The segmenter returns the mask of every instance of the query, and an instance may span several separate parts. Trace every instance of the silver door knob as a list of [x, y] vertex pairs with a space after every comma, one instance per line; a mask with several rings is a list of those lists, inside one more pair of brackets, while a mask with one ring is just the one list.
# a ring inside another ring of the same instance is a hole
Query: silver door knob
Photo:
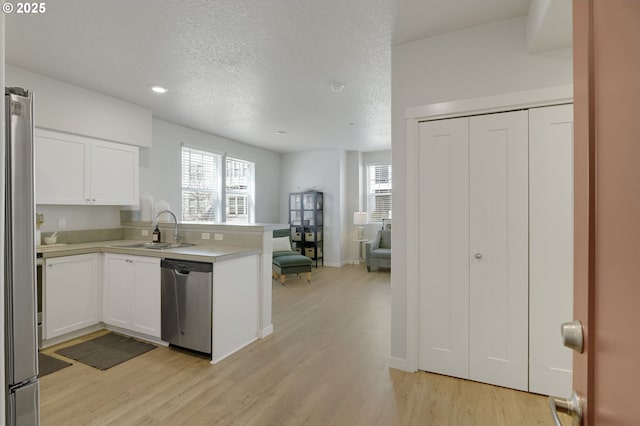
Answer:
[[561, 324], [561, 333], [563, 340], [564, 346], [574, 350], [579, 353], [583, 353], [583, 328], [581, 322], [577, 319], [576, 321], [568, 322]]
[[480, 259], [482, 258], [482, 254], [480, 253], [475, 253], [475, 257], [476, 259]]
[[582, 406], [581, 401], [576, 392], [573, 391], [570, 399], [549, 396], [549, 405], [555, 426], [562, 426], [558, 415], [558, 411], [571, 415], [573, 419], [573, 425], [582, 425]]

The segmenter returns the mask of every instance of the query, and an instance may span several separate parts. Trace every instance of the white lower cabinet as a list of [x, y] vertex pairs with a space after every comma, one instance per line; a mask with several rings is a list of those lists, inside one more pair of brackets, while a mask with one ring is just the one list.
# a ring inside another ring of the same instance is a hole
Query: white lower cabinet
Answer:
[[100, 283], [100, 254], [90, 254], [60, 257], [45, 260], [44, 267], [44, 338], [49, 339], [99, 323], [102, 317]]
[[160, 273], [160, 258], [134, 256], [106, 253], [104, 258], [103, 307], [104, 311], [103, 320], [106, 324], [160, 338], [160, 326], [161, 322], [160, 311], [161, 302]]

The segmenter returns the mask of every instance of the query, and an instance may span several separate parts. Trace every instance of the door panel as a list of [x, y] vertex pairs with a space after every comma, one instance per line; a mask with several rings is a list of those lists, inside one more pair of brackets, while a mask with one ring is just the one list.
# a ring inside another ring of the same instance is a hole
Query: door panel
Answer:
[[86, 204], [89, 191], [86, 185], [86, 180], [89, 164], [89, 145], [80, 141], [72, 140], [64, 140], [54, 137], [51, 133], [38, 129], [35, 138], [35, 162], [36, 200], [38, 204]]
[[640, 424], [640, 412], [635, 409], [637, 384], [640, 380], [640, 364], [638, 360], [640, 341], [635, 337], [640, 319], [638, 277], [640, 273], [640, 223], [640, 170], [638, 166], [640, 123], [636, 114], [640, 107], [640, 50], [640, 2], [633, 0], [577, 1], [573, 1], [574, 32], [574, 92], [576, 137], [575, 142], [575, 250], [574, 317], [584, 323], [586, 334], [586, 352], [574, 355], [574, 388], [586, 402], [586, 425]]
[[129, 257], [122, 255], [106, 254], [104, 260], [105, 265], [103, 290], [104, 298], [104, 323], [124, 328], [128, 328], [131, 323], [131, 297], [135, 283], [134, 282], [134, 270], [135, 266]]
[[548, 107], [530, 109], [529, 114], [529, 197], [530, 201], [529, 222], [529, 274], [530, 362], [529, 391], [547, 395], [570, 396], [572, 387], [572, 351], [562, 346], [559, 331], [560, 324], [572, 321], [573, 270], [573, 105], [559, 105]]
[[125, 145], [99, 141], [93, 143], [91, 177], [92, 203], [105, 205], [134, 204], [138, 203], [138, 148]]
[[450, 119], [420, 123], [419, 163], [421, 167], [419, 171], [420, 249], [420, 299], [419, 320], [420, 334], [419, 369], [468, 379], [468, 311], [469, 307], [468, 284], [468, 216], [469, 212], [468, 199], [469, 188], [468, 169], [469, 142], [468, 129], [468, 118]]
[[528, 152], [528, 111], [517, 111], [507, 113], [470, 117], [470, 273], [469, 293], [470, 297], [469, 331], [470, 335], [470, 379], [523, 390], [528, 390]]
[[133, 289], [132, 312], [132, 329], [155, 337], [160, 337], [161, 315], [160, 309], [161, 305], [160, 268], [160, 258], [138, 257], [133, 258], [135, 267], [135, 284]]

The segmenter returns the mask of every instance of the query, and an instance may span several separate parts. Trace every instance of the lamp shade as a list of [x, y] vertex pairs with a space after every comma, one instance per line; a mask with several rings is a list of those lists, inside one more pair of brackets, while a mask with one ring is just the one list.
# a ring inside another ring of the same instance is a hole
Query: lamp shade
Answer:
[[367, 212], [354, 212], [354, 218], [353, 223], [356, 225], [364, 225], [368, 223], [368, 216]]

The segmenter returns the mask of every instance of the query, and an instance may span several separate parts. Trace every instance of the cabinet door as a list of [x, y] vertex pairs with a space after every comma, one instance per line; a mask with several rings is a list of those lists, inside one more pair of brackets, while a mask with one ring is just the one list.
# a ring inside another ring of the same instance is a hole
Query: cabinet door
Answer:
[[133, 291], [135, 268], [134, 262], [127, 256], [111, 254], [105, 254], [104, 265], [105, 265], [103, 290], [104, 308], [103, 320], [105, 323], [123, 328], [129, 328], [131, 321], [131, 295]]
[[100, 276], [98, 254], [86, 254], [88, 255], [69, 256], [45, 260], [44, 285], [45, 290], [44, 307], [44, 322], [45, 338], [49, 339], [99, 323], [101, 319], [100, 298]]
[[453, 119], [421, 123], [419, 130], [419, 184], [421, 196], [418, 205], [420, 217], [419, 234], [420, 279], [419, 320], [420, 336], [419, 369], [468, 379], [469, 345], [468, 322], [469, 301], [468, 290], [469, 277], [468, 272], [469, 192], [468, 159], [469, 155], [468, 118]]
[[160, 273], [160, 258], [142, 257], [130, 257], [134, 261], [135, 269], [135, 285], [133, 289], [132, 305], [132, 318], [131, 329], [151, 336], [160, 337], [160, 330], [161, 318], [160, 314], [161, 300]]
[[469, 377], [474, 380], [522, 390], [528, 390], [528, 111], [517, 111], [507, 113], [470, 117], [470, 230], [470, 265], [469, 302], [470, 363]]
[[138, 204], [138, 148], [130, 146], [102, 141], [94, 141], [92, 146], [90, 183], [92, 204], [101, 205], [133, 205]]
[[529, 226], [530, 238], [530, 368], [530, 392], [552, 395], [570, 395], [572, 387], [572, 351], [561, 345], [559, 331], [561, 323], [572, 321], [573, 281], [573, 109], [572, 104], [533, 109], [529, 111], [529, 130], [530, 222]]
[[35, 168], [36, 200], [37, 204], [86, 204], [89, 194], [86, 178], [88, 174], [90, 146], [78, 138], [63, 139], [57, 133], [37, 129], [35, 135]]

